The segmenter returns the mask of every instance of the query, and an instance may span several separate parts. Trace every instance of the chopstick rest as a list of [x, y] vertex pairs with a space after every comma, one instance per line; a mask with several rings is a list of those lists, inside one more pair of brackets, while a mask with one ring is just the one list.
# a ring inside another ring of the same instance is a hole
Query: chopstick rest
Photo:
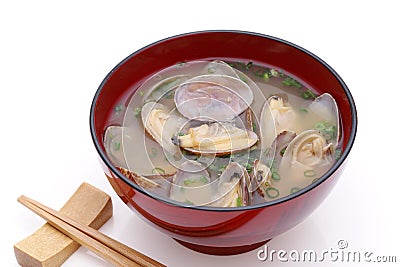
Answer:
[[[17, 261], [22, 266], [31, 267], [52, 267], [59, 266], [71, 255], [79, 248], [79, 244], [50, 225], [46, 223], [31, 235], [14, 245], [14, 251]], [[87, 183], [83, 183], [60, 210], [60, 213], [65, 215], [85, 225], [98, 229], [112, 216], [113, 210], [111, 197], [106, 193]]]
[[99, 256], [116, 266], [124, 267], [129, 266], [166, 266], [113, 239], [90, 227], [84, 225], [40, 203], [25, 196], [18, 197], [19, 202], [49, 222], [52, 226], [68, 236], [75, 241], [89, 249]]

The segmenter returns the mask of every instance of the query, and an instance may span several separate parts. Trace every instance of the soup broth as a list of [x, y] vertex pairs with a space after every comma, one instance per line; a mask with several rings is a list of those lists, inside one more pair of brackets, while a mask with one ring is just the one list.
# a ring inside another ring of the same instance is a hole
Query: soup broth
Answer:
[[335, 100], [328, 94], [321, 94], [295, 77], [279, 69], [254, 63], [229, 60], [206, 60], [179, 63], [158, 72], [120, 99], [109, 116], [109, 122], [104, 134], [104, 145], [109, 158], [128, 178], [153, 194], [189, 205], [202, 205], [224, 207], [245, 206], [273, 200], [292, 194], [316, 181], [334, 164], [341, 152], [340, 127], [340, 118]]

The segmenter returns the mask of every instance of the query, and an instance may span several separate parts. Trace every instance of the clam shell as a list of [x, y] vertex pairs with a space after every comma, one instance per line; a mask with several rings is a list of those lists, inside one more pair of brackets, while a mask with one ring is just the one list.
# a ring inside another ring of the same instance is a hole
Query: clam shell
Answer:
[[253, 100], [253, 94], [248, 85], [239, 79], [231, 76], [216, 74], [212, 74], [208, 75], [200, 75], [188, 80], [182, 84], [176, 89], [174, 99], [176, 107], [182, 115], [190, 119], [196, 119], [204, 121], [228, 121], [239, 115], [250, 106]]
[[296, 114], [293, 109], [290, 105], [287, 100], [285, 101], [284, 97], [280, 96], [271, 96], [264, 104], [261, 113], [260, 117], [261, 139], [263, 149], [271, 148], [273, 144], [274, 139], [281, 133], [285, 131], [291, 131], [296, 132], [298, 127], [296, 122], [297, 118]]
[[202, 164], [192, 160], [190, 160], [185, 162], [181, 165], [176, 173], [173, 178], [169, 194], [169, 197], [173, 200], [188, 204], [189, 205], [206, 205], [212, 201], [213, 197], [213, 191], [212, 187], [210, 183], [210, 176], [208, 172]]
[[[123, 133], [123, 128], [120, 126], [112, 126], [114, 125], [107, 127], [104, 133], [103, 141], [106, 152], [107, 155], [114, 166], [121, 166], [127, 169], [127, 165], [124, 152], [122, 147], [123, 139], [122, 135]], [[132, 138], [129, 136], [125, 137], [128, 138]]]
[[[154, 189], [160, 186], [159, 183], [155, 182], [154, 180], [150, 179], [121, 167], [117, 167], [118, 170], [126, 177], [130, 180], [134, 182], [143, 188], [148, 189]], [[159, 177], [158, 174], [157, 176], [153, 176], [155, 177]]]
[[323, 135], [315, 130], [308, 130], [301, 133], [294, 138], [287, 147], [281, 161], [279, 168], [279, 173], [282, 178], [280, 182], [282, 183], [282, 188], [287, 188], [295, 186], [301, 188], [309, 184], [315, 179], [319, 178], [324, 173], [333, 165], [334, 161], [332, 154], [333, 154], [332, 147], [333, 149], [332, 143], [327, 143]]
[[217, 198], [214, 202], [210, 203], [210, 206], [223, 207], [229, 207], [246, 206], [250, 204], [249, 193], [247, 186], [247, 182], [249, 178], [247, 176], [248, 174], [246, 169], [240, 164], [235, 162], [229, 163], [224, 171], [219, 178], [218, 183], [216, 198]]
[[339, 142], [340, 136], [340, 119], [339, 110], [336, 102], [334, 98], [328, 93], [324, 93], [316, 98], [313, 102], [309, 105], [308, 110], [317, 114], [321, 117], [323, 121], [327, 122], [332, 125], [336, 128], [336, 132], [334, 138], [334, 142], [333, 144], [335, 148]]
[[252, 172], [252, 178], [251, 183], [249, 187], [251, 192], [253, 192], [257, 190], [258, 189], [261, 194], [264, 198], [266, 198], [266, 194], [265, 193], [266, 189], [270, 187], [272, 185], [271, 172], [270, 168], [266, 165], [262, 163], [258, 160], [253, 161]]
[[[170, 110], [165, 106], [159, 103], [153, 102], [149, 102], [144, 104], [141, 111], [141, 116], [143, 124], [145, 129], [155, 141], [159, 143], [163, 149], [173, 155], [177, 153], [178, 150], [171, 140], [171, 137], [175, 135], [186, 122], [187, 120], [180, 116], [175, 112]], [[154, 114], [155, 110], [158, 114]]]
[[224, 155], [238, 152], [249, 148], [258, 142], [258, 135], [252, 131], [238, 128], [233, 123], [224, 123], [217, 122], [210, 124], [202, 124], [196, 127], [190, 128], [187, 134], [182, 136], [175, 136], [175, 143], [185, 150], [197, 154], [201, 154]]

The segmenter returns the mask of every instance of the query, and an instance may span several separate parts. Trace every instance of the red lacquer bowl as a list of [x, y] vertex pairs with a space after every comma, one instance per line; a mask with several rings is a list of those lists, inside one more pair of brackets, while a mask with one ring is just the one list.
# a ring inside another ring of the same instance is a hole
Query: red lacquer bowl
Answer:
[[[344, 164], [354, 142], [357, 124], [356, 108], [352, 97], [345, 83], [333, 69], [316, 56], [302, 48], [286, 41], [269, 36], [249, 32], [231, 31], [206, 31], [179, 35], [156, 42], [133, 53], [116, 66], [104, 79], [94, 97], [90, 114], [90, 128], [92, 137], [106, 175], [116, 192], [124, 202], [141, 216], [147, 223], [165, 233], [187, 247], [204, 253], [220, 255], [238, 254], [257, 248], [272, 238], [292, 228], [302, 221], [318, 207], [335, 185], [344, 168]], [[184, 207], [150, 194], [123, 176], [112, 164], [106, 155], [102, 140], [108, 116], [116, 103], [117, 99], [129, 90], [136, 88], [149, 76], [166, 67], [185, 61], [208, 59], [225, 59], [225, 58], [262, 63], [281, 69], [299, 78], [321, 93], [328, 92], [336, 99], [341, 113], [343, 125], [342, 129], [344, 149], [340, 158], [324, 176], [307, 187], [291, 195], [269, 202], [247, 207], [231, 208], [197, 207]]]

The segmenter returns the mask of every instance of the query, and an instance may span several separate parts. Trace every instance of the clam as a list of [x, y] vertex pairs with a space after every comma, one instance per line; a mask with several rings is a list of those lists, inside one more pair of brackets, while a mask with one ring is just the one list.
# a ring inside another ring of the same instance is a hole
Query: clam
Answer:
[[155, 141], [144, 135], [142, 130], [136, 127], [108, 126], [104, 134], [104, 144], [107, 155], [114, 166], [117, 166], [128, 169], [133, 172], [141, 174], [145, 176], [161, 173], [164, 175], [172, 175], [176, 172], [176, 168], [169, 163], [168, 161], [164, 160], [163, 152], [159, 145]]
[[316, 179], [317, 179], [331, 167], [334, 163], [333, 152], [333, 144], [328, 142], [324, 136], [317, 130], [308, 130], [301, 133], [294, 138], [287, 147], [283, 155], [279, 168], [279, 173], [283, 178], [282, 183], [293, 184], [301, 188], [307, 185]]
[[260, 160], [255, 160], [252, 167], [252, 176], [251, 183], [249, 187], [251, 192], [253, 192], [258, 189], [261, 195], [266, 199], [267, 197], [266, 190], [271, 187], [272, 183], [272, 173], [269, 167], [261, 162]]
[[296, 124], [296, 114], [291, 106], [288, 101], [281, 97], [275, 96], [271, 96], [264, 104], [261, 111], [260, 119], [261, 137], [262, 145], [263, 149], [267, 149], [272, 147], [274, 139], [281, 133], [284, 131], [296, 131], [293, 129]]
[[192, 160], [188, 160], [182, 164], [174, 176], [172, 180], [169, 196], [171, 199], [191, 205], [205, 205], [211, 202], [213, 198], [213, 191], [210, 182], [210, 176], [208, 172], [202, 164], [198, 162]]
[[234, 153], [251, 147], [258, 141], [258, 137], [254, 132], [236, 127], [233, 123], [223, 122], [215, 122], [210, 124], [204, 123], [199, 126], [189, 128], [185, 134], [185, 132], [172, 138], [173, 143], [186, 150], [196, 154], [214, 154], [221, 155]]
[[177, 114], [172, 110], [168, 109], [166, 106], [159, 103], [151, 102], [147, 102], [142, 108], [141, 112], [142, 120], [144, 127], [154, 140], [158, 142], [162, 147], [165, 150], [171, 154], [177, 153], [177, 149], [171, 141], [171, 137], [177, 133], [181, 127], [185, 124], [186, 121], [187, 120]]
[[[155, 181], [154, 180], [135, 173], [125, 168], [119, 167], [116, 168], [126, 177], [130, 180], [133, 181], [140, 186], [145, 189], [154, 189], [160, 186], [160, 184]], [[159, 175], [155, 175], [154, 177], [159, 177]]]
[[142, 175], [130, 170], [120, 167], [116, 168], [127, 178], [141, 187], [146, 190], [164, 197], [168, 197], [167, 193], [170, 189], [171, 185], [170, 178], [175, 174], [158, 174], [146, 175]]
[[175, 104], [179, 112], [184, 116], [190, 119], [196, 119], [204, 121], [229, 121], [243, 112], [250, 106], [253, 100], [253, 94], [248, 85], [239, 79], [231, 76], [215, 74], [197, 76], [183, 83], [176, 89], [174, 98]]
[[235, 162], [231, 162], [233, 163], [228, 164], [226, 168], [219, 178], [215, 198], [216, 196], [216, 200], [211, 203], [210, 202], [210, 206], [223, 207], [231, 207], [246, 206], [250, 204], [249, 193], [247, 186], [248, 179], [248, 174], [245, 168], [241, 165]]
[[336, 147], [339, 141], [340, 129], [340, 123], [339, 112], [337, 104], [334, 98], [328, 93], [324, 93], [318, 97], [309, 105], [308, 110], [316, 114], [321, 118], [321, 122], [316, 122], [315, 127], [318, 130], [324, 135], [327, 140], [332, 142], [334, 147]]
[[[122, 136], [123, 132], [123, 128], [120, 126], [114, 126], [114, 125], [106, 128], [103, 139], [104, 146], [106, 151], [107, 155], [114, 166], [121, 166], [125, 168], [127, 167], [126, 161], [122, 146], [123, 138]], [[129, 136], [125, 137], [128, 138], [132, 138]]]
[[263, 197], [267, 199], [266, 190], [272, 185], [272, 181], [280, 178], [277, 169], [281, 162], [283, 155], [291, 141], [296, 137], [296, 133], [289, 131], [284, 131], [275, 138], [272, 147], [276, 148], [272, 154], [272, 150], [269, 150], [270, 153], [266, 155], [262, 160], [269, 163], [264, 163], [256, 158], [252, 165], [251, 180], [249, 184], [249, 188], [250, 192], [254, 192], [258, 189]]

